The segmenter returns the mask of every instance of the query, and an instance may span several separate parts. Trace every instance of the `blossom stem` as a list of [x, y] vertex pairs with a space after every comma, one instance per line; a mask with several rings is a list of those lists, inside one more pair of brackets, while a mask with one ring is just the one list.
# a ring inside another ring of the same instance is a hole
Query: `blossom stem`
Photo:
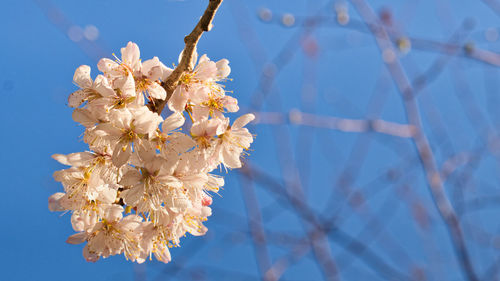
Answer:
[[211, 30], [213, 19], [219, 7], [223, 0], [209, 0], [209, 3], [203, 15], [191, 33], [184, 38], [185, 46], [181, 60], [179, 64], [165, 81], [162, 82], [162, 86], [168, 94], [164, 100], [156, 100], [154, 99], [148, 103], [148, 107], [154, 112], [160, 114], [177, 86], [182, 74], [193, 69], [193, 58], [197, 44], [203, 33]]

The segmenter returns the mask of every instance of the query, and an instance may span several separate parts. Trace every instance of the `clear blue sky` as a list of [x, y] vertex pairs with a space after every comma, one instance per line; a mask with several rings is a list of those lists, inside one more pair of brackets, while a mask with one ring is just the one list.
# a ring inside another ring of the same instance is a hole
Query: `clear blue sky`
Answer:
[[[183, 47], [183, 37], [190, 31], [205, 8], [207, 1], [195, 0], [130, 1], [106, 0], [71, 1], [57, 0], [5, 0], [0, 3], [1, 58], [0, 69], [1, 124], [0, 157], [2, 182], [0, 280], [62, 280], [167, 280], [176, 264], [163, 265], [155, 261], [138, 266], [126, 261], [121, 255], [94, 263], [86, 263], [81, 254], [82, 247], [64, 243], [72, 232], [69, 215], [48, 212], [47, 197], [63, 188], [52, 179], [52, 173], [63, 167], [51, 158], [51, 154], [77, 152], [87, 149], [80, 137], [83, 129], [71, 120], [71, 108], [66, 107], [67, 96], [77, 88], [72, 82], [74, 70], [81, 64], [92, 66], [92, 76], [97, 75], [96, 61], [102, 56], [110, 57], [129, 41], [139, 44], [143, 60], [157, 56], [166, 64], [174, 63]], [[299, 26], [285, 27], [279, 22], [283, 14], [292, 13], [299, 24], [303, 16], [332, 13], [327, 1], [285, 0], [263, 1], [226, 0], [217, 14], [212, 31], [203, 36], [197, 50], [216, 60], [226, 57], [230, 62], [233, 80], [225, 86], [239, 99], [242, 112], [251, 107], [252, 96], [257, 92], [263, 66], [276, 57], [284, 47], [294, 54], [280, 72], [262, 108], [265, 112], [288, 112], [292, 109], [345, 118], [366, 118], [371, 98], [377, 101], [387, 99], [378, 118], [399, 123], [406, 122], [401, 100], [384, 67], [380, 54], [371, 35], [326, 24], [314, 30], [311, 41], [301, 39]], [[447, 234], [433, 205], [421, 169], [408, 169], [405, 181], [412, 191], [406, 196], [418, 198], [426, 210], [431, 226], [426, 235], [414, 223], [414, 209], [383, 180], [371, 185], [367, 184], [389, 167], [410, 164], [415, 151], [410, 141], [377, 135], [375, 141], [360, 147], [371, 147], [354, 184], [375, 197], [369, 205], [388, 231], [383, 234], [384, 239], [371, 241], [370, 236], [361, 236], [392, 265], [406, 272], [412, 265], [421, 266], [431, 273], [428, 280], [462, 280]], [[460, 103], [457, 94], [467, 86], [469, 90], [462, 94], [472, 96], [489, 126], [498, 129], [499, 73], [496, 68], [470, 59], [451, 59], [445, 70], [422, 93], [421, 104], [433, 103], [434, 112], [424, 111], [424, 123], [440, 165], [455, 153], [484, 147], [476, 128], [463, 112], [468, 106]], [[240, 176], [233, 170], [227, 177], [222, 197], [215, 198], [213, 215], [207, 223], [209, 231], [206, 237], [186, 237], [181, 242], [182, 248], [172, 250], [173, 259], [195, 269], [202, 268], [207, 280], [239, 280], [243, 275], [231, 275], [232, 271], [247, 274], [249, 281], [259, 275], [249, 237]], [[500, 18], [480, 1], [377, 1], [369, 1], [378, 12], [382, 7], [391, 7], [398, 31], [419, 38], [446, 42], [464, 22], [474, 23], [473, 29], [461, 43], [469, 41], [482, 48], [493, 51], [500, 50], [492, 29], [499, 27]], [[329, 194], [358, 140], [359, 134], [292, 126], [286, 126], [292, 138], [292, 156], [298, 161], [307, 200], [316, 210], [324, 210]], [[273, 138], [277, 125], [258, 124], [251, 129], [257, 136], [249, 159], [252, 164], [282, 180], [282, 166], [275, 153], [284, 144]], [[280, 208], [262, 185], [256, 191], [269, 230], [300, 236], [303, 230], [295, 215]], [[479, 164], [471, 185], [464, 189], [468, 198], [498, 194], [498, 167], [494, 157], [486, 153]], [[428, 68], [441, 54], [413, 48], [407, 55], [398, 53], [411, 79]], [[285, 274], [286, 280], [321, 280], [321, 274], [311, 258], [305, 257]], [[470, 247], [475, 266], [482, 274], [498, 255], [489, 245], [481, 245], [474, 241]], [[494, 236], [498, 234], [498, 208], [472, 214], [465, 223], [478, 224]], [[362, 262], [357, 260], [341, 274], [345, 280], [383, 280]], [[368, 220], [361, 215], [343, 222], [344, 229], [354, 235], [362, 232]], [[339, 191], [329, 215], [335, 215], [341, 220], [350, 216], [349, 209], [337, 210], [344, 199]], [[289, 252], [286, 247], [270, 246], [273, 261]], [[264, 7], [272, 12], [272, 22], [264, 22], [257, 17]], [[405, 249], [399, 261], [385, 254], [399, 247]], [[319, 46], [315, 57], [307, 56], [307, 43]], [[345, 259], [341, 247], [332, 242], [334, 255]], [[174, 280], [189, 280], [198, 276], [182, 273]], [[446, 191], [454, 195], [459, 187], [449, 183]], [[432, 118], [433, 114], [439, 114], [446, 130]], [[349, 6], [350, 19], [360, 19], [353, 8]], [[314, 89], [314, 95], [304, 96], [309, 86]]]

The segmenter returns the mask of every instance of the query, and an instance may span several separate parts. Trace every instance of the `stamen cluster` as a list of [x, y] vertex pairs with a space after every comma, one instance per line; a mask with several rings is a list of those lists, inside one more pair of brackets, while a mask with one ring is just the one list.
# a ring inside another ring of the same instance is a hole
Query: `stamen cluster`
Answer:
[[[237, 99], [227, 95], [221, 82], [226, 80], [231, 70], [226, 59], [214, 63], [204, 54], [194, 69], [183, 74], [177, 87], [168, 101], [168, 106], [172, 113], [165, 119], [146, 105], [167, 99], [167, 94], [161, 83], [167, 79], [173, 70], [165, 66], [157, 57], [141, 62], [139, 47], [130, 41], [126, 47], [121, 49], [121, 59], [112, 60], [104, 58], [99, 61], [98, 68], [102, 73], [92, 80], [89, 66], [81, 65], [74, 73], [74, 82], [81, 88], [69, 96], [68, 105], [74, 108], [73, 119], [85, 127], [83, 138], [90, 150], [66, 155], [56, 154], [52, 158], [71, 168], [54, 172], [54, 179], [62, 183], [64, 190], [49, 197], [49, 210], [71, 212], [71, 224], [77, 233], [69, 237], [67, 242], [73, 244], [87, 242], [82, 253], [87, 261], [96, 261], [100, 258], [123, 253], [127, 259], [141, 263], [154, 255], [158, 260], [167, 263], [172, 259], [168, 248], [179, 245], [180, 239], [187, 232], [195, 236], [204, 235], [208, 229], [202, 224], [211, 214], [212, 193], [217, 193], [224, 183], [223, 178], [210, 173], [217, 167], [240, 168], [242, 156], [253, 141], [253, 137], [244, 126], [255, 118], [252, 114], [243, 115], [230, 124], [224, 113], [238, 111]], [[182, 129], [191, 132], [186, 135]]]

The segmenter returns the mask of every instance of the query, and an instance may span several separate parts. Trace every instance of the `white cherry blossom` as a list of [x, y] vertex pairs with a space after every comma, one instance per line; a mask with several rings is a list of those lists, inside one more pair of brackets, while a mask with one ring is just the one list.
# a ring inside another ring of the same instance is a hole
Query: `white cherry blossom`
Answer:
[[49, 211], [67, 212], [71, 214], [71, 225], [77, 233], [69, 237], [67, 242], [71, 244], [87, 243], [82, 253], [86, 260], [94, 262], [99, 259], [123, 253], [127, 259], [140, 263], [153, 256], [161, 262], [168, 263], [172, 258], [169, 248], [179, 246], [186, 232], [196, 236], [204, 235], [208, 229], [203, 224], [212, 214], [212, 193], [217, 193], [224, 184], [224, 178], [212, 172], [222, 165], [228, 168], [241, 168], [241, 157], [253, 141], [253, 137], [244, 126], [255, 117], [251, 114], [242, 115], [231, 125], [225, 113], [239, 111], [237, 99], [227, 95], [222, 82], [226, 81], [230, 72], [229, 61], [225, 59], [214, 62], [205, 55], [201, 56], [193, 71], [183, 73], [177, 86], [167, 105], [173, 112], [164, 120], [159, 113], [151, 111], [147, 105], [166, 98], [166, 92], [162, 85], [173, 71], [162, 63], [158, 57], [141, 62], [139, 47], [130, 41], [121, 51], [121, 58], [116, 61], [104, 58], [99, 61], [98, 68], [102, 73], [92, 80], [89, 66], [80, 66], [75, 72], [73, 81], [80, 88], [69, 96], [68, 105], [74, 109], [72, 119], [84, 127], [83, 140], [88, 146], [88, 151], [65, 154], [53, 154], [53, 158], [69, 168], [54, 172], [54, 179], [62, 184], [64, 190], [51, 195], [48, 200]]

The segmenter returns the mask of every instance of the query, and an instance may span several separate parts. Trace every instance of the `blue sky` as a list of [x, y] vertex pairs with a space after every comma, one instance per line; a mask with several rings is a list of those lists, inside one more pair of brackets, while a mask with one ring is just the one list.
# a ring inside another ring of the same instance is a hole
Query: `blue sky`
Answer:
[[[129, 41], [139, 44], [143, 60], [157, 56], [167, 65], [174, 63], [183, 47], [183, 37], [191, 31], [206, 5], [206, 1], [119, 1], [7, 0], [0, 3], [0, 29], [2, 33], [0, 75], [2, 149], [0, 157], [3, 185], [0, 280], [166, 280], [179, 265], [199, 273], [179, 271], [174, 280], [233, 280], [258, 278], [258, 267], [249, 234], [241, 173], [230, 171], [221, 197], [214, 199], [214, 213], [207, 223], [209, 231], [206, 237], [185, 237], [180, 248], [171, 251], [175, 263], [165, 265], [155, 262], [135, 266], [118, 255], [93, 264], [85, 262], [81, 254], [82, 247], [66, 244], [65, 239], [73, 233], [68, 216], [47, 211], [47, 197], [63, 188], [52, 179], [52, 173], [63, 167], [51, 158], [52, 154], [82, 151], [87, 148], [81, 140], [82, 128], [72, 121], [70, 108], [66, 106], [67, 96], [77, 88], [72, 82], [74, 70], [81, 64], [91, 65], [95, 77], [97, 60], [103, 56], [110, 57]], [[422, 268], [429, 280], [464, 280], [457, 265], [449, 239], [429, 194], [423, 172], [415, 158], [415, 149], [410, 141], [383, 135], [351, 133], [292, 125], [255, 124], [251, 131], [257, 135], [248, 159], [252, 165], [272, 175], [282, 183], [292, 180], [286, 173], [286, 159], [295, 159], [304, 191], [303, 200], [327, 217], [338, 219], [344, 230], [363, 239], [391, 265], [406, 273], [412, 268]], [[385, 68], [379, 51], [370, 33], [330, 24], [319, 25], [307, 38], [299, 26], [305, 16], [333, 14], [331, 1], [262, 1], [226, 0], [216, 16], [213, 30], [203, 36], [197, 49], [214, 59], [229, 58], [233, 80], [226, 85], [239, 100], [242, 111], [231, 117], [254, 110], [252, 101], [264, 90], [258, 86], [264, 70], [278, 72], [260, 111], [287, 113], [294, 109], [325, 116], [358, 119], [375, 117], [403, 124], [406, 120], [400, 97]], [[473, 59], [458, 57], [451, 59], [419, 97], [425, 130], [428, 134], [439, 166], [460, 152], [473, 152], [485, 147], [484, 136], [498, 131], [499, 73], [497, 68]], [[463, 24], [470, 25], [457, 44], [472, 44], [485, 50], [498, 51], [498, 16], [480, 1], [377, 1], [369, 1], [376, 11], [389, 6], [397, 32], [416, 38], [446, 42]], [[476, 270], [483, 274], [498, 255], [489, 242], [498, 234], [498, 207], [468, 214], [463, 223], [470, 226], [465, 232]], [[466, 199], [498, 195], [498, 164], [492, 147], [480, 157], [472, 179], [453, 178], [445, 187], [454, 204], [460, 203], [458, 192]], [[268, 233], [284, 233], [299, 237], [305, 230], [296, 214], [276, 203], [264, 184], [256, 183], [255, 190]], [[355, 165], [356, 176], [352, 187], [374, 197], [366, 206], [367, 214], [355, 214], [346, 205], [338, 179], [346, 164], [364, 149], [368, 150], [360, 166]], [[332, 240], [332, 251], [345, 268], [340, 275], [346, 280], [384, 280], [361, 260], [348, 255]], [[397, 53], [411, 80], [444, 55], [416, 44], [408, 54]], [[286, 272], [285, 280], [321, 280], [322, 275], [309, 253]], [[269, 245], [269, 252], [274, 261], [289, 252], [287, 245]], [[385, 226], [377, 238], [363, 233], [368, 221]], [[419, 228], [414, 218], [418, 206], [425, 209], [429, 227]], [[390, 166], [404, 171], [397, 183], [381, 177]], [[490, 235], [483, 246], [472, 230], [477, 223]], [[280, 24], [283, 14], [293, 14], [297, 23], [289, 28]], [[272, 12], [271, 23], [258, 19], [264, 8]], [[352, 6], [348, 6], [351, 21], [360, 20]], [[283, 129], [290, 137], [289, 147], [282, 133]], [[327, 200], [333, 190], [333, 203]], [[378, 102], [384, 103], [383, 107], [372, 106]]]

